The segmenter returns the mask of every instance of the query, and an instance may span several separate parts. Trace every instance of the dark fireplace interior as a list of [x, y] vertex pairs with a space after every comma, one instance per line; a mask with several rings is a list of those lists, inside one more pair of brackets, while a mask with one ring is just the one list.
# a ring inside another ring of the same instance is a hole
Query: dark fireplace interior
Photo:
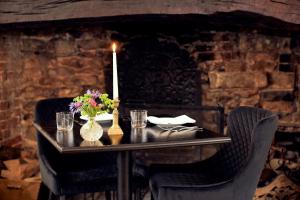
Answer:
[[119, 57], [120, 72], [120, 94], [125, 103], [136, 102], [141, 102], [153, 104], [183, 104], [192, 105], [201, 104], [200, 93], [201, 89], [199, 79], [200, 78], [196, 64], [188, 52], [183, 49], [180, 49], [179, 45], [168, 37], [160, 36], [160, 34], [154, 34], [152, 35], [146, 35], [134, 36], [122, 46], [122, 50]]
[[[35, 130], [32, 124], [34, 117], [34, 109], [37, 101], [48, 98], [77, 96], [89, 88], [97, 88], [112, 95], [112, 60], [111, 43], [116, 42], [118, 47], [117, 52], [119, 76], [119, 87], [121, 103], [182, 105], [223, 106], [225, 111], [225, 117], [236, 106], [253, 106], [268, 109], [278, 114], [280, 121], [274, 144], [275, 149], [284, 148], [293, 162], [299, 163], [299, 149], [295, 148], [299, 145], [300, 121], [300, 95], [299, 91], [300, 81], [300, 22], [293, 23], [251, 12], [236, 11], [234, 12], [218, 12], [214, 14], [146, 14], [119, 16], [105, 16], [94, 18], [0, 24], [0, 78], [1, 82], [0, 101], [0, 146], [20, 147], [25, 139], [34, 139]], [[213, 118], [206, 123], [208, 127], [213, 127], [217, 119]]]

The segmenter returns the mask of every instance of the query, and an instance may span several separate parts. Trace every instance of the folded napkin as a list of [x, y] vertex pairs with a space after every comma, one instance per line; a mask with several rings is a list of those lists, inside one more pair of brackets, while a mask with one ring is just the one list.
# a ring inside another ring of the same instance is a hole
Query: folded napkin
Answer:
[[[105, 113], [104, 113], [100, 115], [96, 115], [95, 120], [96, 121], [108, 121], [113, 119], [113, 114]], [[86, 116], [82, 116], [81, 114], [80, 119], [87, 120], [88, 120], [88, 117]]]
[[147, 117], [147, 120], [151, 123], [159, 125], [179, 125], [189, 123], [194, 123], [197, 121], [191, 118], [186, 115], [180, 115], [182, 116], [174, 117], [159, 117], [151, 116]]
[[183, 139], [192, 139], [196, 138], [196, 133], [200, 131], [200, 132], [204, 130], [203, 129], [198, 127], [198, 126], [187, 127], [181, 126], [175, 126], [179, 128], [162, 129], [159, 125], [157, 127], [145, 129], [147, 130], [147, 136], [148, 140], [155, 141], [167, 141]]

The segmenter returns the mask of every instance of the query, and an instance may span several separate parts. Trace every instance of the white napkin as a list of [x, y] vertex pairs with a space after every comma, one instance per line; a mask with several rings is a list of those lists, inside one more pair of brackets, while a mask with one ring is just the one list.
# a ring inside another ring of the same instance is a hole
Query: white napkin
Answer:
[[[98, 115], [95, 117], [95, 121], [108, 121], [113, 119], [113, 114], [106, 113], [102, 113], [104, 114]], [[84, 120], [88, 120], [88, 117], [86, 116], [80, 116], [80, 118]]]
[[154, 124], [163, 125], [179, 125], [187, 123], [194, 123], [197, 121], [191, 118], [186, 115], [180, 115], [182, 116], [174, 117], [161, 117], [149, 116], [147, 117], [148, 121]]

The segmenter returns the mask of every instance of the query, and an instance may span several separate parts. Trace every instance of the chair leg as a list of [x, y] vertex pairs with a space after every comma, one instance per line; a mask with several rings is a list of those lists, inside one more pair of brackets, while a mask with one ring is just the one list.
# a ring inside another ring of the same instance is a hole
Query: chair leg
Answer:
[[105, 199], [107, 200], [111, 200], [111, 192], [109, 191], [105, 191]]
[[151, 192], [151, 200], [154, 200], [153, 194]]
[[134, 199], [137, 200], [142, 200], [142, 189], [140, 188], [136, 188], [134, 192]]
[[113, 200], [117, 200], [117, 191], [113, 191]]
[[66, 196], [65, 195], [61, 195], [60, 197], [59, 195], [59, 200], [66, 200]]
[[50, 191], [46, 185], [42, 182], [41, 181], [40, 187], [38, 193], [38, 195], [37, 200], [43, 200], [47, 199], [47, 196], [49, 199]]

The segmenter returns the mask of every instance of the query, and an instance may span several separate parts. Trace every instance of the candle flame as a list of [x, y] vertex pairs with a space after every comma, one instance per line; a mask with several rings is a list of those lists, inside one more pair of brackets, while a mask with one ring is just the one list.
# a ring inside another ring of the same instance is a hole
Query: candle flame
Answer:
[[113, 42], [112, 47], [113, 52], [117, 51], [116, 50], [116, 44], [114, 43]]

